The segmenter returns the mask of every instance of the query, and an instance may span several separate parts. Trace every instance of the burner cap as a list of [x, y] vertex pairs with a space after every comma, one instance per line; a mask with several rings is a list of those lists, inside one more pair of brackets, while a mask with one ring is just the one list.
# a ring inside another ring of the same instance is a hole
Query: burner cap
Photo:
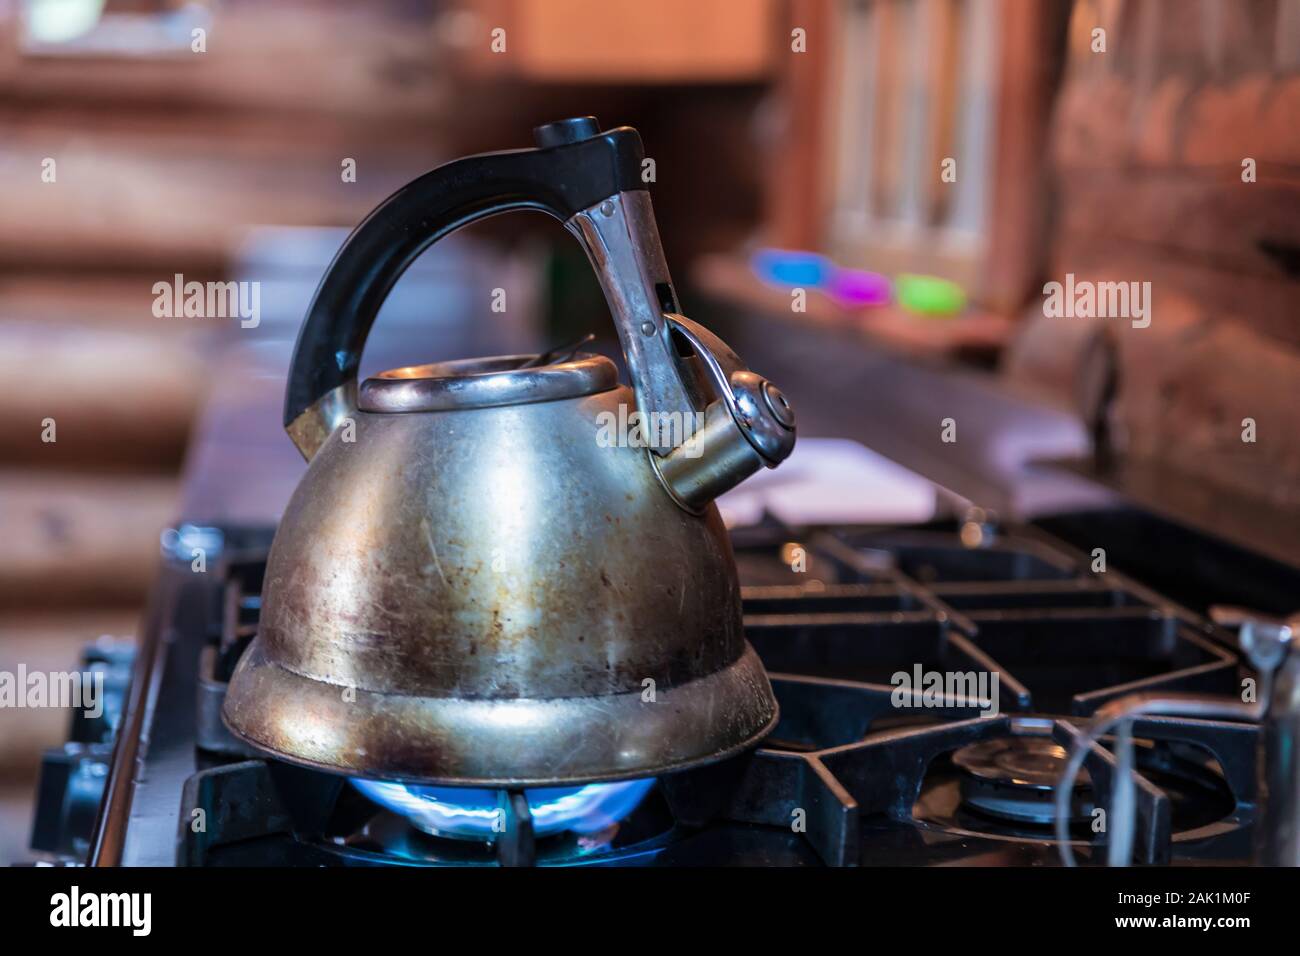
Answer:
[[[1046, 737], [1014, 736], [989, 739], [961, 748], [952, 754], [952, 763], [962, 771], [961, 792], [966, 805], [992, 816], [1022, 822], [1049, 824], [1053, 821], [1054, 789], [1064, 771], [1068, 756], [1065, 748]], [[1071, 821], [1088, 820], [1093, 807], [1086, 795], [1090, 779], [1085, 768], [1076, 779], [1071, 800]]]

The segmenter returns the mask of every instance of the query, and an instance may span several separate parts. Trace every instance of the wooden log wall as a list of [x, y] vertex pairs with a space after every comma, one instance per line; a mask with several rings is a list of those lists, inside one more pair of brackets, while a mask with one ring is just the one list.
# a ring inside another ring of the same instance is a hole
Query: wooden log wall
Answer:
[[[63, 670], [76, 665], [81, 647], [103, 634], [131, 637], [159, 559], [159, 531], [176, 519], [177, 471], [208, 384], [205, 358], [223, 337], [215, 322], [153, 317], [153, 283], [179, 273], [199, 281], [227, 278], [249, 224], [341, 225], [355, 221], [393, 189], [437, 160], [434, 129], [449, 89], [432, 53], [432, 7], [413, 25], [402, 4], [293, 3], [272, 5], [222, 4], [208, 24], [209, 49], [201, 55], [98, 56], [26, 51], [14, 3], [0, 8], [0, 358], [0, 666]], [[0, 714], [0, 791], [8, 781], [17, 801], [29, 800], [41, 751], [64, 738], [66, 714], [26, 710]], [[357, 183], [343, 185], [339, 165], [344, 155], [357, 160]], [[55, 159], [56, 182], [41, 181], [44, 159]], [[57, 441], [43, 441], [45, 421], [55, 422]]]
[[[1113, 424], [1122, 451], [1279, 506], [1300, 507], [1300, 78], [1300, 4], [1293, 0], [1187, 3], [1170, 0], [1079, 0], [1072, 16], [1068, 77], [1055, 109], [1051, 151], [1053, 198], [1047, 281], [1150, 281], [1151, 325], [1141, 329], [1122, 319], [1044, 318], [1039, 302], [1030, 307], [1022, 334], [1007, 359], [1011, 377], [1047, 389], [1068, 403], [1078, 400], [1085, 357], [1100, 337], [1111, 337], [1119, 357], [1119, 391]], [[1257, 422], [1257, 441], [1241, 441], [1246, 417]], [[1098, 28], [1105, 30], [1105, 52], [1094, 52]]]
[[[611, 43], [620, 13], [600, 0], [396, 0], [291, 0], [273, 4], [233, 0], [209, 5], [205, 50], [104, 51], [34, 47], [23, 32], [20, 3], [0, 3], [0, 383], [0, 670], [35, 652], [51, 666], [71, 666], [83, 641], [130, 628], [159, 560], [158, 532], [175, 518], [176, 475], [209, 384], [206, 358], [230, 331], [204, 321], [155, 318], [152, 285], [181, 272], [187, 280], [227, 280], [250, 225], [349, 226], [407, 181], [446, 159], [476, 151], [528, 145], [531, 126], [567, 115], [594, 113], [607, 123], [638, 125], [658, 162], [657, 211], [669, 254], [684, 272], [687, 255], [739, 242], [757, 220], [759, 186], [750, 148], [751, 118], [771, 66], [768, 26], [776, 0], [757, 0], [740, 11], [731, 0], [684, 0], [638, 9]], [[0, 741], [9, 733], [14, 747], [0, 747], [0, 788], [8, 761], [21, 751], [27, 772], [63, 729], [43, 738], [0, 717]], [[559, 225], [524, 217], [487, 225], [491, 234], [518, 243], [539, 228], [568, 243]], [[172, 13], [184, 5], [133, 1], [105, 5], [109, 15]], [[509, 28], [509, 55], [488, 50], [492, 27]], [[356, 160], [356, 182], [344, 183], [340, 174], [344, 157]], [[694, 32], [667, 20], [696, 15]], [[46, 419], [55, 422], [57, 441], [43, 441]], [[53, 183], [41, 178], [47, 158], [55, 161]]]

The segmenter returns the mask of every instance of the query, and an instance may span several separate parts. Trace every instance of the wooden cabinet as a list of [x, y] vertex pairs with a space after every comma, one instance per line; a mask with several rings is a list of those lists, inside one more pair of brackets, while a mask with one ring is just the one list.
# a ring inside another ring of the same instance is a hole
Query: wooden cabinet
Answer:
[[483, 74], [547, 82], [574, 83], [594, 82], [643, 83], [757, 82], [765, 79], [772, 65], [776, 0], [485, 0], [463, 0], [443, 17], [438, 34], [459, 53], [470, 70]]

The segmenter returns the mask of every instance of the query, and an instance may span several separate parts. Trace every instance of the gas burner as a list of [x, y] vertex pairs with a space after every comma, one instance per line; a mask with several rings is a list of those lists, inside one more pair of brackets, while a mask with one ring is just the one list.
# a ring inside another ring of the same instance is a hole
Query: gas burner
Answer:
[[[1012, 736], [984, 740], [961, 748], [952, 754], [952, 762], [961, 772], [961, 795], [966, 806], [997, 818], [1019, 823], [1050, 824], [1053, 819], [1054, 789], [1064, 770], [1068, 756], [1066, 749], [1049, 738], [1029, 736]], [[1071, 823], [1086, 821], [1093, 809], [1088, 795], [1090, 780], [1087, 770], [1082, 770], [1075, 783], [1071, 800]]]
[[[930, 754], [929, 764], [909, 817], [932, 832], [963, 839], [1031, 841], [1045, 847], [1056, 845], [1052, 831], [1054, 788], [1064, 768], [1070, 733], [1061, 722], [1029, 718], [1013, 722], [1007, 729], [955, 747], [943, 746], [943, 737], [952, 735], [942, 727], [899, 738], [891, 745]], [[1164, 862], [1173, 846], [1198, 857], [1202, 840], [1211, 835], [1227, 836], [1223, 848], [1237, 854], [1249, 851], [1231, 835], [1243, 836], [1242, 824], [1250, 819], [1249, 801], [1253, 785], [1247, 768], [1222, 764], [1220, 757], [1246, 741], [1254, 727], [1209, 721], [1191, 724], [1173, 718], [1139, 722], [1135, 750], [1135, 766], [1143, 781], [1138, 798], [1149, 805], [1140, 815], [1140, 825], [1149, 837], [1146, 862]], [[1095, 806], [1107, 804], [1114, 759], [1104, 745], [1089, 759], [1076, 780], [1072, 795], [1070, 829], [1076, 851], [1096, 839], [1091, 824]], [[1027, 732], [1029, 723], [1042, 724]]]
[[[413, 826], [430, 835], [467, 840], [490, 841], [505, 829], [507, 793], [498, 790], [425, 786], [353, 778], [350, 783], [370, 800], [408, 820]], [[576, 786], [524, 790], [535, 836], [542, 837], [568, 832], [585, 837], [608, 830], [637, 808], [654, 784], [654, 779]]]
[[[425, 787], [365, 780], [351, 780], [351, 791], [345, 790], [334, 813], [335, 823], [321, 839], [321, 848], [344, 863], [376, 865], [497, 865], [512, 841], [509, 795], [503, 791]], [[652, 860], [674, 837], [674, 821], [652, 779], [566, 788], [542, 788], [525, 791], [534, 836], [525, 846], [529, 862], [541, 865], [571, 865], [615, 862], [625, 864]]]

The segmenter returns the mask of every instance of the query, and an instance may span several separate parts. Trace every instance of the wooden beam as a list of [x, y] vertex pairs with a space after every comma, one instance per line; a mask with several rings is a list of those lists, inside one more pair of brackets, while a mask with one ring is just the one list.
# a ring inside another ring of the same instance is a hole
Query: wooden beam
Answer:
[[[0, 379], [10, 384], [0, 411], [0, 459], [10, 466], [24, 463], [40, 469], [92, 468], [101, 470], [166, 472], [179, 466], [191, 425], [205, 391], [206, 375], [198, 341], [170, 333], [166, 325], [200, 320], [154, 319], [155, 327], [144, 333], [47, 322], [37, 324], [0, 322]], [[139, 288], [141, 311], [148, 315], [150, 296], [148, 285]]]
[[9, 608], [67, 607], [71, 605], [113, 605], [133, 607], [142, 605], [159, 560], [159, 534], [175, 517], [173, 509], [178, 487], [175, 479], [131, 476], [79, 475], [6, 470], [0, 472], [0, 526], [5, 529], [5, 545], [0, 550], [0, 603]]
[[1057, 73], [1064, 51], [1069, 6], [1056, 0], [1001, 0], [1000, 70], [997, 95], [993, 166], [994, 174], [988, 218], [990, 224], [986, 274], [979, 296], [990, 308], [1009, 314], [1016, 314], [1022, 305], [1040, 292], [1048, 223], [1047, 165], [1048, 119], [1057, 88]]
[[[775, 39], [774, 62], [782, 78], [779, 91], [781, 109], [776, 129], [772, 130], [769, 141], [772, 149], [766, 193], [766, 241], [771, 245], [789, 248], [818, 248], [825, 234], [824, 219], [830, 196], [824, 173], [826, 167], [824, 153], [828, 141], [828, 95], [835, 38], [835, 5], [824, 0], [789, 0], [787, 16]], [[806, 31], [807, 52], [792, 52], [790, 31], [797, 27]]]

